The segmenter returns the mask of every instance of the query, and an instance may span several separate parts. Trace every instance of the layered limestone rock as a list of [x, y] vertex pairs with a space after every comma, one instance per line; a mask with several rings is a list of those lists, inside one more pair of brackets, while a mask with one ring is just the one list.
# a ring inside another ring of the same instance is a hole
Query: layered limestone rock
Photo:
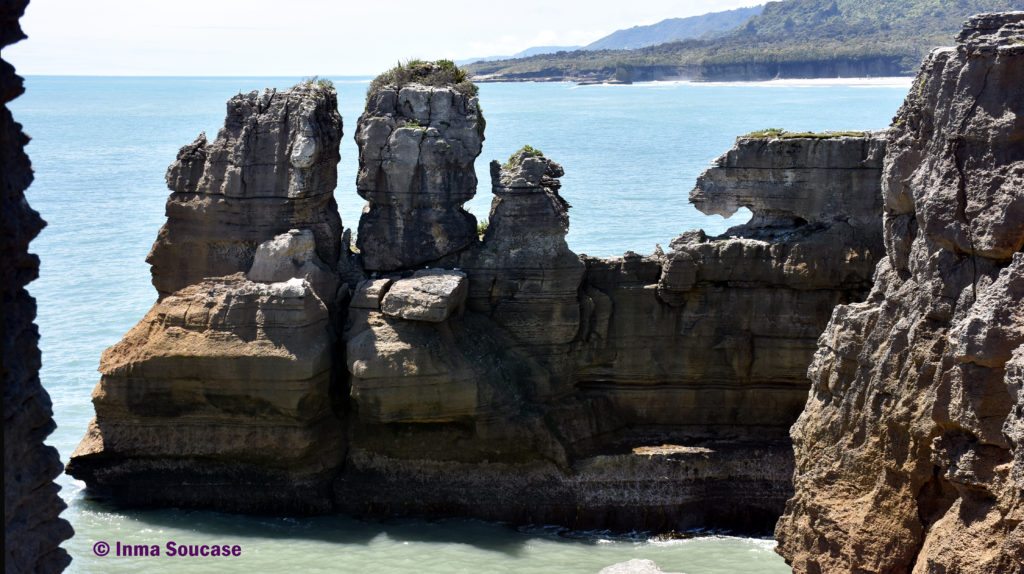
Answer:
[[703, 212], [729, 215], [744, 206], [754, 214], [750, 222], [713, 239], [699, 231], [686, 233], [671, 242], [669, 252], [646, 257], [633, 254], [611, 259], [586, 258], [585, 306], [588, 312], [579, 355], [578, 384], [612, 396], [630, 425], [672, 425], [688, 427], [696, 435], [736, 438], [753, 437], [780, 439], [799, 413], [806, 396], [805, 370], [834, 305], [862, 299], [870, 284], [872, 269], [882, 253], [879, 186], [884, 139], [869, 134], [859, 137], [777, 139], [743, 138], [700, 177], [690, 200]]
[[585, 268], [577, 255], [570, 250], [565, 240], [569, 227], [568, 204], [559, 194], [563, 167], [528, 146], [511, 156], [506, 164], [490, 163], [493, 198], [486, 231], [479, 246], [462, 254], [457, 263], [470, 277], [469, 308], [486, 315], [514, 336], [521, 351], [539, 361], [551, 375], [533, 389], [537, 396], [558, 396], [572, 391], [571, 343], [576, 339], [580, 326], [581, 312], [578, 294]]
[[166, 181], [172, 193], [167, 200], [167, 219], [147, 259], [152, 267], [153, 283], [161, 297], [210, 277], [218, 277], [246, 271], [252, 266], [258, 245], [291, 229], [309, 230], [315, 238], [317, 256], [333, 269], [343, 252], [340, 242], [342, 231], [333, 192], [336, 185], [342, 123], [334, 90], [313, 82], [303, 82], [287, 91], [269, 90], [237, 95], [228, 101], [225, 123], [212, 144], [203, 134], [180, 151], [176, 160], [167, 170]]
[[226, 124], [215, 143], [207, 146], [204, 138], [184, 149], [167, 173], [171, 190], [167, 221], [150, 255], [156, 287], [162, 295], [147, 316], [101, 358], [101, 379], [92, 396], [97, 415], [67, 468], [70, 474], [87, 482], [91, 492], [136, 505], [174, 505], [258, 512], [311, 512], [331, 509], [329, 483], [344, 459], [345, 446], [334, 372], [335, 332], [333, 316], [348, 295], [337, 270], [347, 267], [347, 248], [341, 250], [341, 225], [332, 196], [341, 130], [334, 89], [308, 81], [284, 92], [269, 91], [231, 98]]
[[[671, 252], [606, 260], [576, 256], [565, 243], [569, 206], [559, 194], [562, 167], [529, 146], [518, 152], [504, 165], [491, 164], [494, 199], [482, 241], [436, 263], [460, 271], [428, 270], [434, 276], [465, 273], [469, 285], [465, 314], [439, 314], [443, 321], [428, 323], [406, 310], [421, 270], [364, 281], [353, 295], [346, 336], [352, 400], [349, 461], [335, 489], [341, 508], [391, 514], [468, 515], [519, 522], [552, 522], [582, 528], [598, 527], [667, 529], [714, 525], [761, 532], [771, 527], [790, 493], [792, 461], [786, 432], [807, 396], [806, 367], [833, 306], [864, 297], [881, 250], [880, 183], [883, 138], [872, 136], [780, 141], [740, 140], [729, 156], [748, 173], [725, 172], [725, 160], [706, 174], [694, 200], [746, 206], [756, 212], [754, 221], [714, 240], [697, 231], [674, 241]], [[790, 181], [762, 197], [751, 191], [754, 172], [767, 182]], [[823, 157], [812, 169], [788, 163], [794, 153]], [[424, 315], [444, 306], [425, 299], [418, 304]], [[850, 201], [836, 202], [827, 199], [839, 189]], [[803, 216], [784, 216], [799, 203]]]
[[968, 21], [955, 48], [935, 50], [926, 61], [889, 134], [883, 182], [886, 256], [878, 266], [872, 291], [865, 303], [837, 307], [809, 370], [813, 386], [805, 410], [792, 431], [796, 455], [795, 494], [778, 526], [779, 551], [799, 572], [964, 573], [1024, 572], [1024, 481], [1021, 472], [1021, 358], [1024, 353], [1024, 83], [1024, 12], [977, 16]]
[[[572, 527], [664, 530], [711, 526], [766, 533], [791, 493], [792, 457], [787, 432], [807, 395], [806, 368], [834, 305], [862, 299], [882, 249], [880, 183], [882, 136], [743, 139], [702, 177], [692, 200], [708, 213], [729, 213], [746, 206], [756, 217], [719, 238], [688, 232], [654, 255], [599, 259], [576, 255], [566, 244], [569, 205], [561, 195], [562, 166], [528, 145], [491, 169], [493, 199], [486, 231], [478, 238], [475, 220], [460, 208], [476, 189], [472, 166], [484, 134], [477, 100], [447, 63], [398, 67], [373, 83], [356, 138], [360, 148], [359, 193], [369, 201], [360, 223], [359, 255], [329, 259], [316, 232], [278, 215], [282, 227], [260, 238], [249, 257], [217, 268], [225, 273], [166, 294], [146, 319], [103, 358], [103, 379], [95, 394], [97, 420], [73, 461], [72, 470], [93, 488], [132, 503], [180, 504], [245, 510], [342, 511], [365, 515], [473, 516], [514, 522], [560, 524]], [[251, 485], [253, 494], [219, 493], [224, 483]], [[340, 333], [339, 346], [331, 350], [331, 333]]]
[[[73, 535], [72, 527], [59, 516], [66, 506], [58, 495], [59, 487], [53, 482], [62, 469], [56, 449], [43, 443], [54, 427], [50, 397], [39, 381], [40, 355], [38, 346], [39, 334], [35, 324], [36, 304], [24, 287], [38, 276], [39, 259], [28, 253], [29, 243], [46, 224], [26, 201], [24, 193], [33, 179], [31, 164], [24, 151], [28, 139], [6, 105], [24, 92], [22, 80], [7, 61], [0, 60], [0, 228], [0, 273], [2, 353], [4, 433], [4, 567], [7, 572], [53, 573], [62, 571], [70, 562], [70, 556], [59, 545]], [[18, 22], [27, 4], [27, 0], [2, 0], [0, 4], [0, 47], [5, 47], [24, 38]]]
[[356, 139], [359, 150], [358, 192], [368, 203], [360, 220], [357, 241], [365, 269], [373, 271], [391, 271], [418, 267], [466, 248], [477, 240], [476, 219], [461, 206], [475, 195], [477, 180], [473, 166], [482, 146], [484, 120], [475, 94], [452, 84], [424, 85], [436, 71], [428, 66], [415, 69], [406, 83], [388, 82], [370, 87], [365, 111], [358, 121]]

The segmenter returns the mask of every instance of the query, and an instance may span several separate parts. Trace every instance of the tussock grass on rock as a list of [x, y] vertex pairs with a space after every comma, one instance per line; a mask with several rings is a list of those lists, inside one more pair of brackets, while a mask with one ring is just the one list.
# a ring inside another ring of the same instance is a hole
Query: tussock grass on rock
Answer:
[[400, 88], [406, 84], [415, 83], [430, 86], [451, 86], [457, 91], [468, 96], [476, 96], [479, 88], [469, 78], [466, 72], [461, 69], [451, 60], [445, 60], [427, 61], [414, 59], [403, 63], [399, 62], [395, 67], [381, 74], [371, 81], [367, 94], [371, 94], [389, 85]]

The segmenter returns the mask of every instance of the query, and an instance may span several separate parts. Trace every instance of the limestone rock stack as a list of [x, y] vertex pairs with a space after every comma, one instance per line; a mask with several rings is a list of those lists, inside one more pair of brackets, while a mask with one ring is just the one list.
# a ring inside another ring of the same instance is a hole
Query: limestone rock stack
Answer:
[[[24, 287], [38, 276], [39, 259], [28, 252], [29, 243], [46, 224], [26, 201], [24, 193], [33, 179], [32, 167], [23, 148], [29, 141], [6, 105], [24, 92], [22, 80], [7, 61], [0, 60], [0, 229], [0, 296], [0, 336], [2, 340], [2, 358], [4, 429], [4, 564], [6, 572], [36, 572], [46, 574], [62, 571], [70, 562], [70, 556], [59, 546], [73, 534], [71, 526], [59, 516], [66, 506], [58, 494], [59, 488], [53, 481], [62, 472], [57, 450], [43, 443], [55, 427], [49, 396], [39, 380], [40, 354], [38, 346], [39, 334], [35, 324], [36, 304]], [[25, 38], [18, 23], [28, 0], [2, 0], [0, 4], [0, 46], [5, 47]]]
[[203, 138], [184, 148], [168, 172], [168, 220], [150, 253], [155, 285], [162, 296], [144, 319], [101, 357], [101, 379], [92, 396], [97, 415], [68, 467], [69, 473], [86, 481], [94, 492], [136, 505], [176, 505], [250, 511], [304, 512], [330, 509], [329, 483], [344, 458], [343, 426], [335, 409], [333, 359], [336, 332], [331, 315], [345, 297], [336, 268], [349, 249], [340, 247], [341, 223], [332, 197], [341, 131], [334, 89], [307, 81], [288, 91], [269, 91], [231, 98], [225, 125], [215, 143], [208, 145]]
[[578, 256], [570, 250], [565, 240], [569, 227], [568, 204], [559, 194], [562, 167], [532, 148], [524, 148], [514, 154], [503, 167], [494, 161], [491, 165], [493, 199], [486, 232], [480, 245], [464, 254], [459, 263], [470, 276], [469, 307], [475, 311], [485, 314], [515, 337], [525, 353], [540, 361], [561, 385], [535, 389], [540, 394], [564, 394], [572, 389], [570, 345], [578, 335], [581, 314], [578, 294], [585, 268]]
[[809, 373], [813, 386], [804, 411], [792, 432], [796, 454], [795, 494], [777, 528], [780, 552], [799, 573], [1024, 572], [1024, 533], [1021, 359], [1024, 354], [1024, 33], [1024, 12], [978, 15], [967, 22], [955, 48], [937, 49], [926, 61], [890, 132], [883, 182], [886, 257], [877, 266], [874, 286], [866, 302], [838, 307], [822, 337]]
[[192, 144], [183, 147], [165, 175], [171, 194], [167, 202], [167, 223], [163, 226], [147, 260], [152, 266], [153, 283], [161, 297], [207, 278], [249, 271], [259, 244], [291, 229], [308, 230], [314, 236], [317, 256], [332, 269], [342, 253], [340, 242], [342, 228], [333, 194], [336, 184], [342, 123], [334, 90], [313, 82], [303, 82], [287, 91], [269, 90], [238, 95], [228, 100], [225, 124], [211, 144], [203, 133]]
[[405, 82], [393, 81], [371, 86], [365, 111], [358, 121], [356, 140], [359, 150], [358, 194], [369, 201], [360, 220], [357, 241], [364, 267], [371, 271], [391, 271], [418, 267], [463, 249], [477, 241], [476, 219], [461, 206], [475, 195], [477, 180], [473, 166], [482, 146], [484, 121], [475, 93], [456, 84], [426, 85], [426, 77], [438, 72], [430, 64], [414, 68], [413, 76]]

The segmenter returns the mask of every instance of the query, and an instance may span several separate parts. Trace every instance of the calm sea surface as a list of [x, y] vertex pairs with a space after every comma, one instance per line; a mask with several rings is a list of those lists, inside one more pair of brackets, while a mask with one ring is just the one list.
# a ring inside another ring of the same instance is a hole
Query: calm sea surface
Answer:
[[[28, 93], [10, 106], [33, 140], [28, 149], [37, 175], [27, 198], [50, 224], [31, 247], [42, 258], [41, 277], [29, 287], [38, 302], [43, 358], [42, 380], [53, 400], [58, 428], [50, 439], [66, 463], [93, 413], [90, 398], [100, 354], [143, 316], [155, 299], [144, 258], [164, 219], [165, 171], [179, 148], [205, 129], [212, 139], [223, 120], [226, 99], [240, 91], [293, 85], [298, 78], [100, 78], [32, 77], [27, 80]], [[476, 168], [482, 184], [470, 208], [479, 217], [486, 217], [490, 201], [487, 162], [506, 158], [523, 144], [533, 144], [565, 167], [562, 193], [572, 204], [569, 244], [576, 252], [609, 257], [630, 250], [647, 253], [686, 230], [700, 227], [714, 234], [740, 222], [704, 216], [688, 205], [687, 197], [699, 172], [731, 146], [735, 135], [769, 127], [804, 130], [885, 128], [902, 100], [910, 80], [867, 83], [663, 84], [576, 87], [568, 84], [483, 84], [479, 94], [487, 121], [486, 143]], [[692, 574], [788, 573], [769, 540], [711, 536], [668, 542], [564, 532], [545, 528], [519, 529], [472, 521], [394, 521], [367, 523], [339, 517], [309, 519], [259, 518], [186, 511], [123, 512], [83, 500], [80, 484], [63, 475], [58, 481], [70, 508], [64, 512], [78, 534], [66, 545], [73, 557], [73, 572], [450, 572], [595, 573], [607, 566], [639, 558], [653, 560], [665, 571]], [[335, 78], [345, 130], [336, 196], [345, 226], [355, 227], [363, 202], [355, 193], [356, 150], [352, 137], [366, 88], [365, 79]], [[241, 545], [242, 557], [229, 560], [189, 558], [97, 558], [91, 550], [99, 540], [113, 544], [224, 543]]]

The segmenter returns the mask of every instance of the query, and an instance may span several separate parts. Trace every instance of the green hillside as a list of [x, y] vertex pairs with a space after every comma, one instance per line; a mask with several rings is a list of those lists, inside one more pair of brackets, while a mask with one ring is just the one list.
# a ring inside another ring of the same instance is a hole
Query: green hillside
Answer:
[[681, 78], [712, 80], [756, 80], [780, 77], [805, 78], [813, 77], [911, 75], [931, 47], [949, 45], [967, 17], [980, 12], [1024, 10], [1024, 0], [786, 0], [768, 3], [761, 14], [750, 19], [736, 31], [720, 38], [669, 43], [633, 50], [577, 51], [471, 65], [467, 70], [479, 80], [516, 81], [522, 80], [637, 81]]

